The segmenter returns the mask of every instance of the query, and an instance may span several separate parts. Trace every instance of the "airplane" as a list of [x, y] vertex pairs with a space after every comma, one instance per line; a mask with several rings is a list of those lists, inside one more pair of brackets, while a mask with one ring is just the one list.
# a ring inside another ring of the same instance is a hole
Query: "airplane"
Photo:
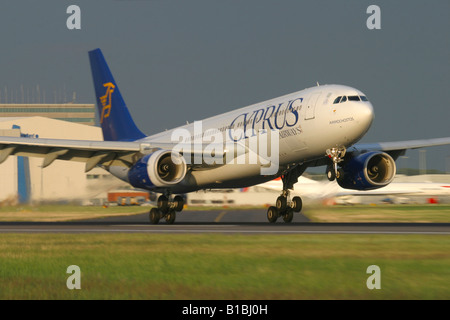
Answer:
[[265, 101], [162, 132], [147, 136], [136, 126], [100, 49], [96, 49], [88, 52], [104, 141], [94, 141], [30, 138], [0, 137], [0, 164], [12, 155], [43, 157], [43, 167], [47, 167], [57, 159], [84, 162], [86, 173], [98, 165], [133, 187], [160, 193], [156, 207], [149, 211], [150, 224], [157, 224], [163, 217], [169, 225], [175, 222], [176, 212], [181, 212], [184, 205], [183, 194], [202, 189], [242, 188], [266, 182], [281, 176], [282, 184], [281, 194], [267, 211], [267, 220], [274, 224], [281, 216], [286, 223], [292, 222], [294, 212], [300, 212], [302, 208], [301, 196], [290, 197], [290, 193], [298, 179], [308, 167], [325, 166], [328, 180], [336, 180], [342, 188], [358, 190], [371, 190], [381, 188], [392, 182], [396, 172], [395, 160], [409, 149], [450, 144], [450, 137], [433, 139], [367, 144], [356, 144], [369, 129], [374, 119], [374, 108], [364, 93], [357, 89], [342, 85], [320, 85]]
[[[291, 195], [302, 195], [311, 199], [318, 200], [323, 200], [336, 199], [336, 203], [355, 204], [359, 202], [361, 196], [385, 196], [392, 200], [406, 201], [405, 197], [417, 199], [417, 197], [432, 197], [432, 199], [439, 196], [450, 197], [450, 183], [424, 182], [393, 182], [388, 185], [378, 189], [370, 190], [353, 190], [340, 187], [336, 181], [316, 181], [302, 176], [294, 186], [294, 191], [291, 192]], [[282, 187], [282, 182], [280, 178], [270, 181], [256, 186], [260, 188], [273, 191], [278, 190]], [[388, 197], [395, 197], [393, 200]]]

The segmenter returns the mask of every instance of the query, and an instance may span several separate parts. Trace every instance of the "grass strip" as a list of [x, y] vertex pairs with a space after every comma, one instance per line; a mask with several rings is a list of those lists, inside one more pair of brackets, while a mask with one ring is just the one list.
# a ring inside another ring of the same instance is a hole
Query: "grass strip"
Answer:
[[[450, 237], [435, 235], [238, 235], [216, 235], [94, 234], [1, 234], [0, 239], [0, 299], [273, 299], [450, 299]], [[69, 290], [66, 286], [67, 275], [66, 270], [69, 265], [78, 265], [81, 270], [81, 290]], [[369, 265], [378, 265], [381, 270], [381, 290], [369, 290], [365, 283], [369, 276], [366, 272]]]

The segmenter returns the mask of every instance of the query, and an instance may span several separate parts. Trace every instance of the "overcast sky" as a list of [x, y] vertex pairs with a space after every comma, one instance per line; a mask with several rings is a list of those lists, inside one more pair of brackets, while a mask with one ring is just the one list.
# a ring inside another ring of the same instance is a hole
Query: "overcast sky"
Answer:
[[[6, 91], [21, 103], [20, 86], [37, 100], [37, 84], [41, 103], [45, 95], [46, 103], [61, 100], [71, 101], [75, 91], [78, 103], [95, 103], [87, 51], [101, 47], [133, 117], [142, 131], [149, 134], [258, 102], [319, 84], [342, 84], [352, 86], [364, 92], [373, 104], [375, 111], [375, 121], [362, 142], [378, 142], [450, 136], [450, 0], [414, 1], [346, 1], [222, 0], [183, 1], [157, 0], [116, 1], [108, 0], [80, 1], [44, 0], [40, 1], [8, 0], [2, 2], [0, 13], [0, 101], [4, 102]], [[446, 157], [450, 157], [450, 146], [427, 149], [427, 168], [446, 169]], [[365, 11], [373, 3], [381, 8], [381, 30], [369, 30], [365, 24], [369, 16]], [[73, 3], [81, 8], [81, 30], [69, 30], [65, 24], [70, 15], [65, 11]], [[397, 162], [400, 166], [419, 167], [417, 151], [411, 151], [408, 158]]]

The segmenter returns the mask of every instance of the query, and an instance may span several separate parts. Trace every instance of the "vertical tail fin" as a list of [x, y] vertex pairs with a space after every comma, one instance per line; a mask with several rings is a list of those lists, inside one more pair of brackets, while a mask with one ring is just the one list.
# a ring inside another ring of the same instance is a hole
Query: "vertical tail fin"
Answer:
[[146, 136], [137, 128], [120, 93], [119, 89], [115, 81], [100, 49], [89, 51], [89, 56], [97, 103], [100, 117], [100, 121], [105, 141], [133, 141]]

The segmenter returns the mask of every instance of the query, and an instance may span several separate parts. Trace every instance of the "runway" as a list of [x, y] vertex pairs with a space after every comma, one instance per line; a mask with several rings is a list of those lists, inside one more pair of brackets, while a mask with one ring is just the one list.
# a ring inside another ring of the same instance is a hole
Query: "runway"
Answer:
[[205, 233], [218, 234], [349, 234], [407, 234], [450, 235], [450, 223], [318, 223], [310, 222], [304, 215], [296, 214], [292, 223], [287, 224], [280, 218], [277, 223], [271, 224], [267, 222], [264, 210], [216, 210], [212, 211], [186, 211], [178, 214], [175, 224], [169, 225], [162, 219], [158, 225], [150, 225], [148, 221], [148, 214], [144, 214], [70, 222], [0, 222], [0, 233], [123, 233], [184, 234], [201, 234]]

